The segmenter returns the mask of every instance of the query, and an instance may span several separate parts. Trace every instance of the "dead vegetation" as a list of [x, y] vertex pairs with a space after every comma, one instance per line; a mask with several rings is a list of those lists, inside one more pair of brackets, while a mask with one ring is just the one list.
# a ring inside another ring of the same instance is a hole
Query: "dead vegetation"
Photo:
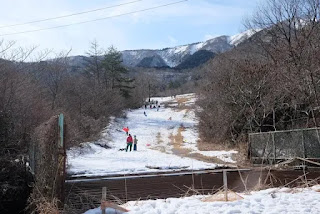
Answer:
[[217, 56], [203, 67], [203, 73], [204, 77], [199, 92], [199, 104], [203, 110], [199, 113], [200, 117], [200, 130], [206, 141], [214, 143], [219, 142], [233, 145], [246, 140], [247, 133], [314, 127], [319, 126], [320, 115], [319, 110], [319, 88], [320, 69], [319, 53], [320, 47], [317, 42], [320, 34], [320, 28], [318, 20], [320, 6], [318, 1], [312, 0], [308, 1], [274, 0], [268, 0], [263, 4], [259, 5], [255, 13], [246, 20], [245, 27], [255, 33], [251, 38], [230, 51]]

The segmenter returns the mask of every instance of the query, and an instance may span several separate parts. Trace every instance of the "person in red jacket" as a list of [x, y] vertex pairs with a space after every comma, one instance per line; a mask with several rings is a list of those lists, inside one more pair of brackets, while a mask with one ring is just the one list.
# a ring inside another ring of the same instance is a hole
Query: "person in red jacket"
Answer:
[[130, 133], [129, 136], [127, 138], [127, 142], [126, 153], [128, 151], [128, 147], [129, 148], [131, 152], [132, 148], [133, 139]]

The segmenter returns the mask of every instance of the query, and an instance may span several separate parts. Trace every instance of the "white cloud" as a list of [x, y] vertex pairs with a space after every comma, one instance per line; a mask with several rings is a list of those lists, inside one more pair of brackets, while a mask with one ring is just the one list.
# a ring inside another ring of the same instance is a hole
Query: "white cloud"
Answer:
[[177, 44], [178, 40], [175, 38], [169, 35], [168, 37], [170, 44], [175, 45]]

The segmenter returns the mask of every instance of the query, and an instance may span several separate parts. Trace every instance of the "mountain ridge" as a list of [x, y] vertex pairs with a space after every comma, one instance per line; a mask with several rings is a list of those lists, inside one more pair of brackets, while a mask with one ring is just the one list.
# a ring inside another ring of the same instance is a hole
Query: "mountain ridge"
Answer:
[[[247, 31], [231, 36], [224, 35], [215, 37], [202, 42], [196, 42], [189, 44], [172, 47], [168, 47], [160, 49], [148, 49], [126, 50], [120, 51], [122, 54], [123, 65], [130, 68], [131, 67], [158, 68], [174, 68], [178, 69], [180, 64], [184, 64], [185, 65], [180, 67], [181, 68], [189, 68], [185, 66], [189, 64], [184, 61], [193, 58], [189, 57], [200, 51], [206, 51], [211, 52], [213, 57], [217, 54], [225, 52], [231, 49], [250, 37], [254, 34], [254, 30], [247, 30]], [[84, 63], [83, 62], [88, 56], [79, 55], [77, 56], [70, 56], [69, 59], [70, 59], [69, 64], [75, 67], [82, 67]], [[207, 54], [205, 60], [200, 60], [202, 63], [209, 59]], [[198, 57], [202, 55], [199, 53]], [[194, 65], [198, 65], [193, 63], [192, 63]]]

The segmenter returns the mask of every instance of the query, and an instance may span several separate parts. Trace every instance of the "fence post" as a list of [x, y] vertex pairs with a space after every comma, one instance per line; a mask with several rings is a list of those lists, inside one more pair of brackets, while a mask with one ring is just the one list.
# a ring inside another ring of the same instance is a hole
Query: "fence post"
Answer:
[[59, 198], [63, 204], [64, 202], [64, 187], [66, 172], [66, 156], [65, 137], [65, 129], [64, 115], [61, 113], [58, 118], [58, 165], [59, 163], [58, 168], [59, 171], [58, 176], [59, 176], [58, 180], [60, 181], [59, 188], [60, 188], [59, 193]]
[[61, 114], [60, 113], [58, 121], [59, 131], [58, 146], [60, 148], [64, 148], [64, 116], [65, 115]]
[[271, 149], [273, 149], [273, 153], [274, 157], [273, 160], [273, 164], [276, 164], [276, 149], [275, 136], [275, 132], [273, 132], [272, 135], [273, 148]]
[[302, 136], [302, 140], [303, 152], [303, 158], [304, 158], [308, 157], [306, 155], [306, 151], [304, 137], [304, 131], [301, 131]]
[[223, 170], [223, 181], [224, 187], [225, 201], [228, 201], [228, 193], [227, 178], [227, 171], [225, 170]]
[[[106, 202], [106, 187], [103, 187], [102, 190], [102, 204], [105, 200]], [[105, 206], [103, 206], [101, 207], [102, 211], [102, 214], [106, 214]]]

